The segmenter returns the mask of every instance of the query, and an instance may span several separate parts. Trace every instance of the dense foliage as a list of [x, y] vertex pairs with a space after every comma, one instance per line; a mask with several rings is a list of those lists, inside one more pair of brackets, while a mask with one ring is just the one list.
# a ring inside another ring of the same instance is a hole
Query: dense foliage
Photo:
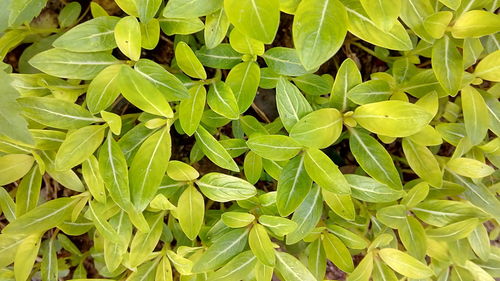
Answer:
[[[110, 1], [82, 2], [35, 0], [0, 0], [0, 117], [0, 207], [2, 211], [0, 242], [0, 279], [16, 281], [100, 278], [119, 280], [256, 280], [313, 281], [347, 276], [347, 280], [466, 280], [489, 281], [500, 276], [498, 169], [500, 165], [500, 85], [500, 21], [498, 0], [115, 0], [108, 8]], [[46, 17], [45, 5], [55, 5], [56, 21]]]

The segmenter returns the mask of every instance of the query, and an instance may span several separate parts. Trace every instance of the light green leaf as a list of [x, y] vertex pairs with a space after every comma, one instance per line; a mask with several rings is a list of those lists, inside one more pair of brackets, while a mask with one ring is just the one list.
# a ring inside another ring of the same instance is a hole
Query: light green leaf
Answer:
[[[230, 23], [228, 18], [223, 8], [220, 9], [206, 16], [204, 34], [205, 44], [208, 49], [214, 48], [222, 42], [225, 37], [229, 27]], [[202, 5], [200, 6], [205, 6], [205, 3]]]
[[181, 41], [177, 45], [175, 49], [175, 56], [178, 65], [181, 70], [188, 75], [194, 78], [205, 79], [208, 77], [203, 66], [196, 56], [192, 50], [185, 42]]
[[162, 1], [160, 0], [154, 0], [138, 1], [134, 1], [138, 14], [138, 15], [142, 22], [148, 23], [156, 14], [162, 3]]
[[300, 2], [297, 8], [293, 23], [293, 39], [301, 62], [307, 70], [315, 69], [332, 57], [338, 51], [342, 45], [347, 32], [347, 14], [343, 5], [337, 0], [306, 0]]
[[449, 241], [454, 241], [465, 238], [476, 228], [480, 221], [476, 218], [472, 218], [462, 221], [456, 222], [440, 228], [430, 229], [426, 231], [427, 236], [432, 239], [436, 240]]
[[185, 35], [194, 33], [200, 31], [204, 29], [204, 23], [198, 18], [181, 19], [171, 18], [160, 18], [160, 27], [163, 32], [167, 35], [171, 35], [178, 34]]
[[29, 22], [38, 15], [39, 15], [42, 10], [45, 6], [48, 0], [39, 0], [41, 1], [33, 0], [21, 0], [17, 1], [12, 1], [8, 9], [10, 11], [9, 15], [8, 26], [16, 26], [20, 25], [25, 22]]
[[60, 147], [56, 155], [55, 162], [55, 169], [61, 171], [70, 169], [88, 159], [97, 149], [101, 144], [104, 138], [104, 132], [107, 127], [100, 125], [95, 125], [91, 126], [86, 126], [72, 132], [68, 133], [66, 138]]
[[483, 224], [479, 224], [472, 232], [467, 238], [471, 247], [475, 253], [480, 259], [484, 261], [488, 261], [491, 251], [492, 251], [488, 234], [487, 230]]
[[205, 106], [205, 102], [207, 98], [206, 90], [204, 86], [200, 84], [189, 89], [190, 98], [181, 101], [179, 108], [179, 118], [181, 126], [185, 133], [189, 135], [193, 135], [199, 126], [202, 116], [203, 110]]
[[291, 138], [287, 136], [281, 135], [262, 135], [258, 136], [252, 136], [247, 142], [247, 146], [254, 152], [258, 155], [266, 159], [277, 161], [282, 161], [287, 160], [295, 156], [302, 148], [302, 146]]
[[50, 239], [43, 242], [42, 245], [42, 250], [43, 256], [41, 264], [41, 278], [43, 281], [56, 280], [58, 275], [57, 253], [55, 245], [55, 240]]
[[114, 37], [117, 45], [121, 52], [131, 59], [135, 61], [139, 60], [141, 53], [141, 32], [140, 25], [136, 18], [132, 16], [128, 16], [120, 19], [116, 25], [114, 31]]
[[483, 79], [496, 82], [500, 82], [500, 67], [498, 64], [500, 57], [500, 49], [491, 53], [481, 60], [476, 67], [473, 74]]
[[375, 179], [390, 186], [390, 187], [398, 190], [402, 189], [401, 179], [390, 155], [378, 141], [369, 135], [358, 130], [351, 129], [350, 131], [349, 143], [351, 151], [356, 160], [364, 171]]
[[304, 165], [307, 172], [310, 178], [314, 181], [321, 187], [326, 190], [338, 194], [350, 194], [350, 188], [345, 178], [333, 161], [324, 153], [318, 149], [309, 149], [306, 151]]
[[258, 40], [252, 38], [241, 32], [236, 28], [234, 28], [229, 35], [229, 39], [231, 47], [238, 52], [243, 54], [260, 55], [264, 54], [264, 43]]
[[276, 251], [276, 268], [283, 277], [285, 281], [316, 281], [316, 279], [308, 269], [296, 258], [288, 253]]
[[416, 133], [419, 131], [430, 122], [433, 116], [422, 107], [406, 102], [395, 100], [367, 104], [357, 107], [352, 117], [364, 128], [374, 133], [391, 137], [405, 137]]
[[196, 55], [200, 62], [205, 66], [213, 68], [227, 69], [231, 69], [240, 63], [242, 59], [242, 55], [234, 50], [232, 48], [229, 44], [223, 43], [209, 50], [205, 45], [200, 49], [196, 51]]
[[463, 72], [463, 58], [458, 51], [456, 46], [447, 35], [437, 41], [433, 46], [432, 53], [432, 67], [437, 79], [448, 94], [454, 96], [461, 87]]
[[268, 266], [274, 266], [275, 262], [275, 251], [272, 243], [266, 230], [262, 225], [258, 224], [254, 224], [252, 228], [249, 233], [248, 241], [250, 248], [259, 261]]
[[117, 59], [107, 52], [78, 53], [56, 48], [39, 53], [29, 60], [29, 64], [41, 71], [50, 75], [63, 78], [76, 79], [90, 80], [97, 76], [98, 73], [108, 66], [117, 63]]
[[19, 154], [8, 154], [0, 157], [0, 185], [5, 185], [15, 181], [21, 178], [27, 174], [30, 170], [34, 163], [34, 159], [31, 155]]
[[196, 179], [200, 176], [199, 175], [198, 171], [191, 166], [185, 163], [180, 161], [179, 161], [174, 160], [170, 161], [167, 167], [167, 175], [174, 180], [179, 181], [191, 181]]
[[95, 52], [111, 50], [117, 47], [114, 37], [114, 30], [115, 26], [119, 20], [117, 17], [103, 16], [82, 23], [72, 28], [54, 41], [52, 46], [74, 52]]
[[481, 37], [490, 34], [494, 34], [500, 31], [500, 16], [497, 14], [489, 12], [482, 10], [471, 10], [461, 15], [455, 22], [451, 30], [453, 37], [458, 38], [476, 37]]
[[325, 276], [327, 264], [326, 258], [326, 254], [320, 239], [316, 239], [316, 240], [309, 244], [308, 248], [309, 252], [308, 259], [308, 268], [314, 276], [315, 276], [316, 280], [322, 280]]
[[75, 205], [80, 200], [77, 198], [60, 198], [49, 201], [35, 208], [21, 216], [6, 226], [2, 231], [3, 234], [14, 234], [18, 235], [27, 234], [31, 234], [43, 232], [56, 226], [71, 216], [71, 213]]
[[173, 0], [168, 2], [163, 12], [163, 16], [169, 18], [195, 18], [208, 15], [222, 8], [223, 2], [222, 0]]
[[284, 126], [288, 131], [303, 117], [312, 111], [312, 109], [310, 105], [302, 94], [298, 89], [298, 88], [284, 78], [282, 76], [278, 81], [276, 92], [276, 102], [279, 115]]
[[239, 115], [239, 110], [238, 106], [237, 101], [231, 89], [228, 85], [220, 81], [218, 81], [210, 85], [207, 97], [207, 102], [211, 109], [217, 113], [229, 119], [238, 119]]
[[214, 163], [222, 168], [238, 172], [239, 168], [225, 148], [202, 126], [199, 126], [195, 133], [196, 140], [200, 145], [201, 149], [206, 156]]
[[150, 230], [147, 232], [138, 231], [135, 235], [131, 242], [130, 247], [130, 256], [129, 261], [130, 265], [134, 267], [139, 265], [148, 259], [149, 254], [154, 250], [157, 245], [159, 240], [162, 233], [163, 227], [164, 211], [159, 213], [146, 215], [146, 219], [149, 225]]
[[63, 129], [76, 129], [100, 120], [98, 118], [94, 118], [89, 112], [80, 106], [70, 102], [58, 99], [45, 97], [26, 97], [18, 99], [18, 101], [21, 106], [25, 116], [37, 122], [51, 127]]
[[257, 183], [262, 173], [263, 167], [262, 157], [258, 155], [254, 152], [253, 151], [249, 151], [246, 155], [244, 161], [244, 171], [247, 181], [253, 184]]
[[226, 225], [232, 228], [239, 228], [247, 226], [255, 220], [255, 216], [251, 214], [247, 213], [239, 212], [228, 211], [230, 212], [225, 212], [221, 215], [221, 219], [225, 225]]
[[347, 281], [366, 281], [370, 280], [370, 276], [372, 275], [373, 267], [373, 260], [374, 260], [372, 252], [368, 252], [368, 253], [361, 261], [349, 276], [348, 275]]
[[322, 240], [326, 255], [328, 259], [332, 262], [341, 270], [345, 272], [351, 272], [354, 270], [354, 266], [353, 261], [348, 249], [340, 239], [334, 235], [329, 233], [325, 233]]
[[482, 178], [491, 175], [495, 170], [490, 166], [480, 161], [474, 159], [468, 158], [453, 158], [446, 163], [446, 168], [462, 176], [465, 176], [471, 178]]
[[277, 216], [263, 215], [258, 218], [259, 223], [269, 229], [270, 231], [279, 236], [283, 236], [293, 232], [298, 227], [297, 223], [291, 220]]
[[181, 228], [186, 235], [189, 239], [194, 240], [197, 236], [203, 224], [204, 214], [204, 202], [203, 197], [201, 194], [194, 186], [190, 185], [182, 194], [180, 198], [178, 204], [176, 211], [179, 221]]
[[[347, 95], [348, 99], [355, 103], [360, 105], [378, 102], [386, 100], [392, 95], [392, 91], [388, 82], [384, 80], [370, 80], [363, 83], [359, 84], [348, 91]], [[340, 81], [338, 82], [336, 83], [341, 83]]]
[[332, 93], [330, 97], [330, 104], [341, 111], [347, 110], [349, 106], [348, 93], [351, 89], [362, 82], [361, 74], [355, 62], [351, 59], [345, 59], [341, 65], [336, 75], [332, 90]]
[[6, 188], [1, 187], [0, 190], [0, 210], [1, 208], [3, 214], [9, 222], [12, 222], [16, 220], [16, 204], [13, 200], [10, 194], [4, 189]]
[[396, 249], [388, 248], [384, 248], [379, 251], [379, 255], [386, 264], [399, 273], [410, 278], [418, 279], [427, 278], [433, 276], [434, 274], [432, 270], [424, 264], [416, 259], [407, 254]]
[[309, 192], [312, 182], [307, 173], [304, 166], [304, 155], [299, 155], [288, 162], [281, 173], [278, 181], [277, 192], [276, 205], [281, 216], [287, 216], [296, 210]]
[[380, 1], [360, 0], [361, 3], [365, 11], [376, 26], [383, 31], [387, 32], [391, 30], [400, 14], [401, 6], [401, 1], [399, 0]]
[[123, 65], [112, 65], [107, 67], [103, 70], [91, 81], [87, 90], [86, 100], [87, 106], [92, 113], [97, 113], [111, 106], [116, 99], [120, 93], [119, 82], [117, 78]]
[[407, 250], [409, 254], [416, 258], [416, 259], [421, 260], [425, 257], [427, 249], [427, 240], [425, 231], [423, 227], [419, 221], [415, 217], [409, 216], [405, 218], [405, 222], [398, 229], [399, 236], [401, 241]]
[[198, 261], [194, 264], [193, 268], [193, 272], [197, 273], [204, 272], [215, 269], [226, 263], [230, 259], [239, 253], [244, 249], [247, 244], [248, 234], [248, 229], [244, 228], [232, 230], [222, 236], [218, 239], [203, 253]]
[[453, 223], [476, 217], [482, 219], [486, 218], [489, 216], [481, 210], [468, 203], [458, 201], [440, 200], [426, 200], [414, 207], [412, 211], [419, 219], [428, 224], [440, 227]]
[[[42, 178], [39, 167], [36, 164], [23, 178], [17, 188], [16, 194], [15, 215], [20, 216], [31, 210], [37, 206], [39, 198], [41, 186]], [[3, 208], [4, 213], [7, 213], [5, 209]]]
[[147, 24], [140, 22], [141, 38], [141, 44], [142, 48], [149, 50], [153, 50], [158, 44], [160, 39], [160, 29], [161, 31], [159, 19], [153, 18], [147, 22]]
[[363, 201], [372, 202], [391, 202], [401, 198], [404, 193], [402, 190], [396, 190], [392, 188], [369, 177], [350, 174], [345, 176], [351, 187], [352, 197]]
[[19, 246], [17, 250], [14, 262], [14, 270], [15, 280], [24, 281], [28, 280], [34, 266], [37, 257], [41, 242], [41, 235], [38, 233], [33, 233], [25, 239]]
[[243, 200], [248, 199], [254, 196], [257, 192], [254, 186], [244, 180], [237, 177], [232, 176], [213, 172], [204, 175], [200, 180], [196, 181], [196, 183], [205, 196], [215, 201], [220, 202], [226, 202], [234, 200]]
[[131, 198], [134, 205], [138, 211], [143, 211], [154, 197], [159, 187], [167, 169], [167, 165], [171, 155], [171, 146], [170, 128], [166, 126], [146, 139], [142, 144], [131, 163], [129, 170], [129, 178]]
[[[224, 3], [224, 8], [230, 22], [243, 33], [266, 44], [272, 43], [273, 40], [277, 31], [280, 19], [279, 0], [226, 0]], [[240, 12], [244, 9], [244, 13]]]
[[174, 116], [171, 108], [167, 101], [157, 88], [150, 83], [147, 79], [136, 71], [129, 67], [122, 67], [119, 74], [118, 82], [120, 91], [125, 98], [134, 105], [148, 113], [164, 116], [171, 119]]
[[[235, 257], [221, 268], [212, 274], [209, 275], [210, 280], [214, 281], [241, 280], [247, 277], [254, 269], [256, 265], [257, 259], [251, 251], [247, 251], [240, 254]], [[273, 251], [273, 258], [274, 256], [274, 249]]]
[[290, 130], [290, 137], [307, 147], [320, 149], [325, 148], [333, 144], [339, 137], [342, 131], [342, 117], [339, 111], [333, 108], [324, 108], [311, 112], [300, 119]]
[[334, 213], [347, 220], [354, 220], [355, 216], [355, 211], [351, 196], [349, 195], [337, 194], [329, 191], [325, 189], [322, 189], [323, 198], [326, 203]]
[[119, 235], [119, 242], [113, 242], [113, 240], [106, 240], [104, 243], [104, 260], [108, 269], [111, 271], [115, 271], [120, 265], [128, 248], [132, 235], [132, 225], [128, 216], [124, 211], [120, 211], [120, 212], [111, 218], [109, 222], [113, 229], [115, 229], [118, 237]]
[[402, 142], [402, 146], [404, 154], [407, 160], [409, 165], [416, 174], [427, 182], [431, 185], [438, 188], [442, 187], [443, 178], [442, 171], [437, 160], [431, 151], [426, 147], [422, 145], [416, 143], [409, 139], [405, 138]]
[[488, 108], [486, 102], [478, 91], [471, 86], [467, 86], [461, 91], [463, 116], [465, 125], [465, 129], [468, 137], [473, 145], [476, 145], [483, 141], [484, 138], [487, 134], [489, 122]]

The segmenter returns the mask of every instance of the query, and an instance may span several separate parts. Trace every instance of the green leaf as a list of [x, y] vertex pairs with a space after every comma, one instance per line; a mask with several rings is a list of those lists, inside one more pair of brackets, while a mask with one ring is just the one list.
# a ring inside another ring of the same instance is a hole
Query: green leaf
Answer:
[[203, 224], [204, 214], [204, 202], [203, 197], [201, 194], [194, 186], [190, 185], [182, 194], [179, 199], [178, 204], [176, 211], [179, 221], [179, 223], [183, 231], [189, 239], [194, 240], [197, 236]]
[[218, 10], [222, 7], [222, 0], [173, 0], [168, 2], [163, 12], [163, 17], [174, 18], [196, 18], [201, 16], [205, 16]]
[[342, 117], [339, 111], [333, 108], [324, 108], [311, 112], [300, 119], [290, 130], [290, 137], [307, 147], [323, 149], [331, 145], [339, 138], [342, 131]]
[[397, 281], [399, 280], [393, 270], [392, 270], [378, 258], [374, 258], [375, 266], [373, 272], [373, 276], [372, 276], [374, 281]]
[[159, 19], [153, 18], [147, 22], [147, 24], [140, 22], [141, 38], [141, 44], [142, 48], [149, 50], [153, 50], [158, 45], [160, 38], [160, 29], [161, 31]]
[[27, 122], [20, 116], [20, 107], [16, 100], [20, 94], [11, 86], [10, 86], [13, 81], [7, 74], [0, 70], [0, 82], [3, 86], [2, 93], [0, 96], [0, 134], [8, 137], [14, 140], [17, 140], [29, 144], [33, 144], [33, 139], [27, 128]]
[[259, 223], [269, 229], [270, 231], [279, 236], [283, 236], [293, 232], [298, 227], [297, 223], [291, 220], [277, 216], [263, 215], [258, 218]]
[[[16, 194], [15, 215], [20, 216], [35, 208], [38, 204], [42, 180], [42, 175], [38, 166], [36, 164], [23, 178], [20, 183], [17, 189]], [[3, 207], [2, 209], [6, 214], [6, 211]]]
[[2, 187], [0, 189], [0, 207], [4, 215], [10, 223], [16, 220], [16, 204], [13, 200], [10, 194]]
[[226, 263], [230, 259], [239, 253], [244, 249], [247, 244], [248, 234], [248, 229], [244, 228], [236, 229], [230, 231], [219, 238], [203, 253], [198, 261], [194, 264], [193, 268], [193, 272], [197, 273], [202, 272], [206, 272], [217, 268]]
[[21, 178], [27, 174], [30, 170], [32, 166], [34, 161], [33, 157], [29, 155], [19, 154], [8, 154], [0, 157], [0, 185], [5, 185], [15, 181]]
[[202, 85], [198, 85], [189, 89], [190, 98], [181, 101], [179, 108], [179, 115], [180, 123], [185, 133], [189, 135], [193, 135], [199, 126], [202, 116], [203, 111], [207, 97], [206, 88]]
[[467, 86], [461, 91], [463, 116], [465, 125], [465, 129], [468, 137], [473, 145], [479, 144], [484, 138], [487, 134], [489, 121], [488, 108], [485, 101], [479, 92], [475, 89], [470, 86]]
[[115, 26], [119, 20], [117, 17], [103, 16], [82, 23], [72, 28], [54, 41], [52, 45], [57, 48], [63, 49], [74, 52], [95, 52], [111, 50], [117, 47], [114, 37], [114, 30]]
[[204, 34], [205, 44], [208, 49], [214, 48], [222, 42], [225, 37], [229, 27], [230, 23], [228, 18], [223, 8], [220, 9], [206, 16]]
[[247, 213], [240, 212], [236, 212], [228, 211], [230, 212], [225, 212], [221, 215], [221, 219], [225, 225], [226, 225], [232, 228], [239, 228], [247, 226], [255, 220], [255, 216], [251, 214]]
[[237, 172], [239, 171], [238, 165], [234, 161], [231, 156], [226, 150], [203, 126], [199, 126], [195, 133], [196, 140], [200, 145], [201, 149], [206, 156], [214, 163], [222, 168]]
[[105, 206], [101, 204], [90, 201], [88, 211], [89, 217], [94, 223], [95, 227], [99, 233], [101, 235], [108, 240], [114, 243], [121, 243], [120, 237], [113, 227], [105, 218], [101, 217], [101, 215], [105, 210]]
[[487, 261], [490, 257], [491, 249], [490, 242], [487, 230], [483, 224], [479, 224], [472, 232], [467, 238], [471, 247], [476, 255], [483, 261]]
[[298, 89], [298, 88], [288, 81], [285, 78], [281, 77], [278, 82], [276, 90], [276, 102], [278, 111], [282, 122], [287, 131], [290, 131], [293, 126], [303, 117], [312, 111], [312, 109], [310, 105], [302, 94]]
[[417, 105], [406, 102], [395, 100], [366, 104], [357, 107], [352, 117], [364, 128], [374, 133], [391, 137], [405, 137], [416, 133], [419, 131], [430, 122], [433, 116], [423, 108]]
[[292, 221], [293, 221], [297, 224], [297, 228], [292, 232], [288, 234], [286, 240], [286, 244], [289, 245], [294, 244], [298, 242], [308, 235], [316, 226], [320, 220], [323, 209], [321, 190], [318, 186], [313, 186], [305, 197], [303, 201], [300, 205], [295, 211], [292, 217]]
[[139, 60], [141, 53], [141, 31], [139, 23], [135, 16], [128, 16], [120, 19], [116, 24], [114, 31], [114, 37], [117, 45], [121, 52], [131, 59], [135, 61]]
[[308, 72], [303, 66], [299, 58], [295, 49], [280, 47], [276, 47], [268, 50], [261, 56], [265, 61], [269, 68], [276, 73], [281, 75], [290, 76], [299, 76], [307, 73]]
[[500, 57], [500, 49], [491, 53], [481, 60], [475, 68], [474, 75], [483, 79], [491, 81], [500, 82], [500, 68], [497, 63]]
[[99, 167], [99, 163], [95, 157], [92, 155], [82, 163], [82, 174], [86, 184], [89, 190], [92, 195], [98, 202], [102, 203], [106, 203], [106, 195], [105, 191], [104, 182], [100, 173]]
[[363, 9], [359, 1], [345, 0], [340, 0], [347, 10], [348, 18], [348, 31], [360, 38], [368, 42], [384, 48], [395, 50], [408, 50], [412, 49], [412, 44], [409, 36], [402, 24], [397, 21], [395, 21], [391, 29], [387, 31], [380, 30], [374, 21], [370, 19]]
[[461, 15], [456, 21], [451, 30], [453, 37], [457, 38], [476, 37], [481, 37], [490, 34], [494, 34], [500, 31], [500, 16], [494, 13], [489, 12], [482, 10], [471, 10]]
[[320, 76], [315, 74], [305, 74], [298, 77], [292, 78], [292, 80], [299, 89], [308, 95], [312, 95], [316, 96], [328, 94], [332, 88], [333, 78], [329, 75], [324, 75]]
[[393, 229], [400, 229], [406, 224], [407, 220], [407, 210], [406, 206], [402, 205], [390, 205], [392, 206], [385, 207], [378, 210], [376, 216], [379, 221]]
[[55, 169], [61, 171], [70, 169], [88, 159], [97, 149], [101, 144], [104, 138], [104, 132], [106, 127], [101, 125], [96, 125], [92, 126], [83, 127], [68, 134], [66, 138], [60, 147], [56, 155], [55, 162]]
[[323, 247], [320, 239], [317, 239], [311, 243], [308, 247], [309, 251], [308, 262], [308, 268], [314, 276], [315, 276], [316, 280], [322, 280], [325, 275], [326, 271], [327, 264], [325, 251]]
[[41, 278], [43, 281], [56, 280], [58, 275], [57, 253], [55, 245], [55, 240], [50, 239], [43, 242], [42, 247], [43, 256], [41, 264]]
[[258, 155], [266, 159], [277, 161], [282, 161], [290, 159], [296, 155], [302, 148], [302, 146], [291, 138], [287, 136], [281, 135], [262, 135], [258, 136], [252, 136], [247, 142], [247, 146], [254, 152]]
[[423, 23], [425, 31], [434, 38], [438, 39], [442, 37], [443, 37], [444, 34], [448, 25], [453, 17], [453, 13], [449, 11], [442, 11], [435, 13], [427, 17]]
[[196, 183], [205, 196], [212, 200], [219, 202], [226, 202], [234, 200], [243, 200], [248, 199], [254, 196], [257, 192], [254, 186], [244, 180], [237, 177], [232, 176], [214, 172], [206, 174], [201, 178]]
[[239, 64], [242, 59], [242, 55], [234, 50], [232, 48], [228, 43], [223, 43], [211, 49], [209, 49], [205, 46], [200, 49], [196, 51], [196, 56], [204, 66], [215, 68], [226, 69], [230, 69]]
[[426, 198], [429, 193], [429, 185], [425, 182], [420, 182], [411, 188], [400, 202], [403, 206], [404, 205], [409, 208], [415, 207], [417, 204], [421, 202]]
[[98, 118], [94, 118], [89, 112], [80, 106], [70, 102], [58, 99], [45, 97], [24, 97], [17, 100], [21, 106], [25, 116], [37, 122], [47, 126], [63, 129], [76, 129], [100, 120]]
[[185, 42], [181, 41], [177, 45], [175, 49], [175, 55], [179, 68], [186, 74], [194, 78], [205, 79], [208, 77], [203, 66], [196, 56], [192, 50]]
[[[279, 0], [272, 0], [268, 1], [260, 0], [226, 0], [224, 3], [224, 8], [230, 22], [239, 30], [250, 37], [268, 44], [272, 43], [273, 40], [277, 31], [280, 19]], [[244, 9], [244, 13], [240, 12]]]
[[131, 242], [130, 247], [130, 255], [129, 262], [131, 266], [135, 267], [141, 264], [148, 259], [149, 254], [154, 250], [158, 243], [163, 230], [163, 226], [164, 212], [159, 212], [161, 213], [147, 215], [146, 219], [149, 225], [149, 232], [138, 231], [135, 235]]
[[191, 181], [196, 179], [200, 176], [199, 175], [198, 171], [191, 166], [185, 163], [180, 161], [173, 160], [169, 162], [167, 169], [167, 175], [174, 180], [179, 181]]
[[231, 47], [238, 52], [243, 54], [260, 55], [264, 54], [264, 43], [258, 40], [252, 38], [241, 32], [236, 28], [234, 28], [229, 35], [229, 39]]
[[388, 82], [384, 80], [370, 80], [363, 83], [359, 84], [348, 91], [347, 95], [348, 99], [355, 103], [360, 105], [378, 102], [388, 100], [391, 95], [392, 95], [392, 91]]
[[116, 99], [120, 95], [119, 79], [117, 79], [121, 69], [124, 66], [120, 65], [112, 65], [107, 67], [103, 70], [91, 81], [87, 90], [86, 100], [87, 106], [92, 113], [97, 113], [111, 106]]
[[281, 173], [278, 181], [276, 203], [279, 212], [281, 216], [287, 216], [296, 210], [305, 198], [311, 187], [312, 181], [305, 170], [304, 163], [305, 155], [299, 155], [288, 162]]
[[131, 198], [134, 205], [138, 211], [143, 211], [154, 197], [159, 187], [167, 169], [167, 162], [170, 158], [171, 154], [171, 146], [170, 128], [166, 126], [146, 139], [142, 144], [131, 163], [128, 174], [129, 178]]
[[334, 235], [329, 233], [325, 233], [322, 240], [326, 255], [328, 259], [332, 262], [341, 270], [345, 272], [352, 272], [354, 269], [354, 264], [348, 249], [340, 239]]
[[390, 155], [378, 141], [366, 133], [352, 129], [350, 131], [349, 143], [351, 151], [356, 160], [364, 171], [375, 179], [390, 186], [390, 187], [398, 190], [402, 189], [401, 179]]
[[308, 269], [296, 258], [288, 253], [276, 251], [276, 268], [283, 277], [285, 281], [316, 281], [316, 279]]
[[223, 82], [218, 81], [210, 85], [207, 97], [207, 102], [211, 109], [215, 112], [229, 119], [237, 120], [239, 116], [239, 110], [238, 106], [237, 101], [231, 89], [228, 85]]
[[433, 46], [432, 53], [432, 67], [437, 79], [448, 94], [454, 96], [461, 87], [463, 72], [463, 58], [458, 51], [456, 46], [447, 35], [437, 41]]
[[191, 34], [200, 31], [204, 29], [204, 23], [198, 18], [181, 19], [171, 18], [160, 18], [160, 27], [163, 32], [167, 35], [182, 34], [182, 35]]
[[262, 225], [258, 224], [254, 224], [249, 233], [248, 241], [250, 248], [255, 255], [259, 261], [268, 266], [274, 266], [275, 262], [275, 251], [272, 243], [266, 230]]
[[164, 96], [168, 101], [181, 100], [187, 98], [189, 98], [189, 94], [186, 88], [178, 78], [166, 70], [160, 65], [150, 60], [144, 59], [140, 59], [134, 66], [134, 70], [143, 76], [157, 88]]
[[434, 275], [433, 271], [431, 269], [421, 262], [407, 254], [396, 249], [388, 248], [384, 248], [379, 251], [379, 255], [385, 263], [391, 267], [392, 269], [405, 276], [416, 279], [428, 278]]
[[171, 108], [164, 96], [143, 76], [129, 67], [122, 67], [118, 77], [119, 88], [123, 96], [134, 105], [148, 113], [164, 116], [168, 118], [173, 118], [173, 113]]
[[355, 62], [351, 59], [346, 59], [341, 65], [336, 75], [332, 90], [332, 93], [330, 97], [330, 104], [334, 107], [344, 112], [349, 107], [348, 92], [354, 87], [362, 82], [361, 74]]
[[446, 168], [462, 176], [465, 176], [471, 178], [482, 178], [491, 175], [495, 170], [490, 166], [484, 163], [474, 159], [466, 158], [453, 158], [446, 163]]
[[443, 180], [443, 176], [442, 171], [437, 160], [431, 151], [426, 147], [422, 145], [416, 143], [409, 139], [405, 138], [402, 142], [402, 146], [404, 154], [407, 160], [409, 165], [416, 174], [427, 182], [431, 185], [438, 188], [442, 186]]
[[2, 231], [3, 234], [16, 234], [16, 235], [41, 233], [58, 225], [71, 216], [71, 213], [75, 204], [80, 200], [77, 198], [60, 198], [49, 201], [35, 208], [21, 216], [6, 226]]
[[391, 202], [401, 198], [404, 193], [402, 190], [396, 190], [392, 188], [369, 177], [350, 174], [345, 176], [351, 187], [352, 197], [363, 201], [372, 202]]
[[114, 134], [116, 135], [120, 135], [122, 127], [122, 120], [120, 116], [114, 113], [103, 111], [101, 111], [100, 114], [104, 121], [106, 121], [107, 125], [110, 127], [110, 131]]
[[305, 156], [304, 165], [309, 177], [321, 187], [326, 190], [338, 194], [350, 194], [350, 187], [342, 173], [340, 171], [337, 165], [324, 153], [318, 149], [307, 149]]
[[46, 6], [47, 0], [43, 0], [39, 1], [35, 0], [20, 0], [18, 1], [12, 1], [10, 7], [7, 9], [10, 11], [8, 25], [11, 26], [16, 26], [20, 25], [25, 22], [30, 22], [35, 17], [40, 14], [41, 10]]
[[[256, 266], [257, 259], [251, 251], [247, 251], [242, 253], [241, 253], [235, 257], [221, 268], [212, 274], [209, 275], [210, 280], [216, 281], [235, 280], [240, 280], [246, 278], [253, 271]], [[273, 255], [274, 258], [274, 252]]]
[[145, 1], [134, 1], [135, 5], [137, 9], [138, 15], [141, 21], [146, 23], [153, 19], [156, 14], [162, 3], [162, 1], [160, 0], [149, 0]]
[[293, 39], [301, 62], [307, 70], [315, 69], [332, 57], [338, 51], [342, 45], [347, 32], [347, 14], [343, 5], [337, 0], [306, 0], [299, 3], [295, 14], [293, 24]]
[[72, 52], [62, 49], [55, 48], [37, 54], [29, 60], [29, 64], [41, 71], [50, 75], [63, 78], [75, 79], [90, 80], [96, 77], [98, 73], [108, 66], [117, 63], [117, 59], [107, 52], [102, 52], [80, 53]]
[[113, 139], [112, 135], [108, 133], [107, 138], [100, 150], [98, 159], [99, 163], [99, 170], [106, 188], [114, 202], [124, 210], [127, 210], [130, 204], [130, 195], [128, 171], [127, 163], [124, 155], [118, 144]]
[[368, 242], [365, 238], [360, 235], [350, 231], [344, 228], [337, 225], [328, 225], [328, 230], [343, 241], [343, 242], [348, 248], [355, 249], [364, 249], [368, 247]]
[[258, 65], [254, 62], [244, 62], [239, 64], [232, 68], [228, 75], [226, 79], [226, 84], [230, 86], [237, 100], [239, 108], [239, 112], [242, 113], [246, 111], [250, 107], [254, 100], [260, 80], [260, 69]]
[[262, 173], [263, 168], [262, 157], [258, 155], [254, 152], [253, 151], [249, 151], [246, 155], [244, 161], [244, 170], [245, 176], [248, 182], [252, 184], [254, 184], [258, 182]]

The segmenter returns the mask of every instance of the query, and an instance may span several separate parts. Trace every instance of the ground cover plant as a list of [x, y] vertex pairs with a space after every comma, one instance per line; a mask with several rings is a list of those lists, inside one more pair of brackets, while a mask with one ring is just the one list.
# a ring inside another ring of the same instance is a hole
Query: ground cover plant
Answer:
[[419, 280], [493, 280], [500, 277], [499, 221], [500, 111], [500, 35], [499, 0], [102, 0], [98, 1], [0, 0], [0, 186], [0, 280], [159, 280], [208, 281]]

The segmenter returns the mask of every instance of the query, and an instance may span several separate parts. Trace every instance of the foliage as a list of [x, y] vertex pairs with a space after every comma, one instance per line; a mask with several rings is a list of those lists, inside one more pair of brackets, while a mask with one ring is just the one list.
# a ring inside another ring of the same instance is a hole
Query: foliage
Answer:
[[[79, 280], [95, 277], [111, 280], [271, 280], [273, 275], [284, 281], [324, 280], [328, 259], [351, 280], [493, 280], [500, 277], [500, 248], [489, 243], [500, 235], [499, 171], [500, 161], [500, 86], [500, 19], [497, 0], [447, 0], [115, 0], [122, 11], [111, 16], [95, 1], [86, 9], [77, 2], [68, 2], [58, 14], [57, 24], [37, 18], [48, 0], [0, 0], [0, 65], [0, 205], [3, 223], [0, 239], [0, 275], [2, 280], [53, 280], [64, 277]], [[271, 121], [253, 101], [274, 92], [278, 117]], [[364, 54], [385, 67], [374, 71], [355, 54]], [[295, 48], [283, 44], [283, 34], [290, 34]], [[166, 48], [174, 59], [155, 53]], [[7, 56], [22, 52], [15, 64]], [[181, 145], [189, 149], [189, 155], [179, 153]]]

